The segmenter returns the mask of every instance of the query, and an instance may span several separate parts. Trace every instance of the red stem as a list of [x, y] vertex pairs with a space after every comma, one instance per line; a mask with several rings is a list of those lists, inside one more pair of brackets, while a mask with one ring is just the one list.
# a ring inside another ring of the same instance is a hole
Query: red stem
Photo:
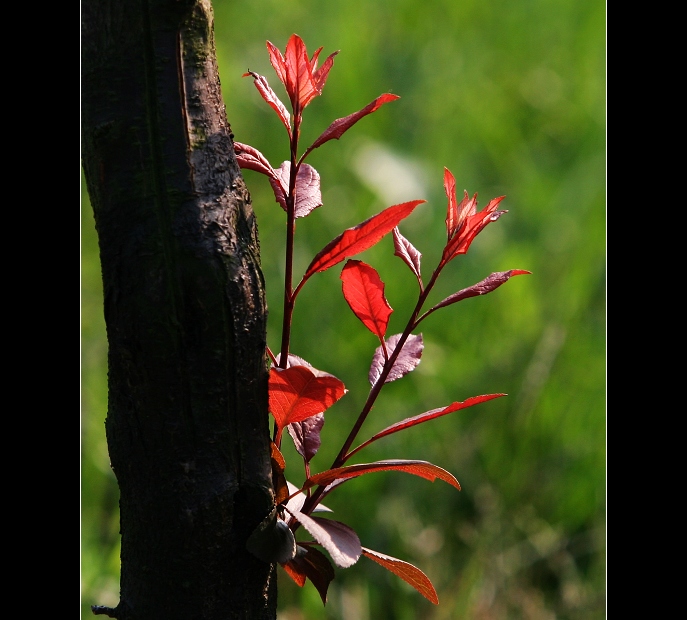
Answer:
[[283, 369], [287, 368], [290, 343], [291, 328], [295, 297], [293, 290], [293, 257], [295, 230], [295, 188], [298, 169], [297, 158], [297, 151], [300, 121], [298, 111], [294, 109], [294, 130], [290, 145], [291, 155], [291, 161], [289, 183], [289, 192], [286, 198], [287, 212], [287, 231], [285, 265], [284, 303], [281, 350], [279, 367]]
[[[343, 466], [348, 459], [362, 447], [357, 448], [348, 454], [348, 451], [374, 404], [394, 364], [411, 332], [415, 329], [424, 317], [417, 318], [441, 271], [446, 264], [442, 261], [435, 270], [429, 282], [418, 298], [417, 304], [391, 356], [386, 360], [382, 372], [370, 392], [364, 406], [340, 451], [329, 469], [333, 469]], [[308, 516], [319, 503], [324, 493], [325, 486], [318, 486], [316, 491], [305, 501], [302, 512]], [[294, 533], [300, 524], [296, 522], [291, 526]]]

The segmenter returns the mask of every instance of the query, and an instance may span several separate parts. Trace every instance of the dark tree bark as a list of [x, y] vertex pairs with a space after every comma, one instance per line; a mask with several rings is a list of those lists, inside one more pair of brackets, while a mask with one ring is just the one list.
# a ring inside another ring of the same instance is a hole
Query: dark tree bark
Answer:
[[276, 565], [260, 561], [245, 550], [246, 538], [273, 507], [267, 408], [266, 313], [256, 225], [248, 194], [234, 157], [231, 130], [225, 115], [216, 63], [210, 0], [84, 0], [82, 7], [82, 157], [100, 245], [108, 342], [109, 397], [106, 430], [112, 466], [120, 488], [122, 559], [120, 603], [115, 609], [95, 608], [94, 612], [125, 620], [264, 619], [276, 617]]

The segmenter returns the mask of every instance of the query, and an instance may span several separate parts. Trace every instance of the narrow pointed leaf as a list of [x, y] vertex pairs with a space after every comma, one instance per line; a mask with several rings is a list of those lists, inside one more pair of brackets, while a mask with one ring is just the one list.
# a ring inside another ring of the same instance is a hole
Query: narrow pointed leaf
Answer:
[[[446, 245], [443, 252], [442, 259], [442, 263], [447, 263], [458, 255], [467, 253], [470, 246], [475, 237], [490, 223], [498, 220], [500, 216], [508, 212], [507, 210], [496, 211], [497, 206], [506, 196], [502, 196], [492, 200], [481, 212], [475, 213], [476, 200], [473, 206], [468, 208], [474, 212], [466, 216], [460, 227]], [[469, 201], [468, 205], [472, 203], [475, 199]], [[459, 213], [459, 218], [463, 217]]]
[[295, 366], [285, 369], [271, 368], [269, 382], [269, 408], [275, 419], [280, 430], [289, 424], [300, 421], [323, 412], [330, 407], [347, 392], [343, 383], [331, 375], [318, 377], [308, 368], [304, 366]]
[[285, 106], [271, 88], [268, 83], [265, 77], [251, 71], [243, 74], [243, 77], [252, 76], [254, 79], [254, 83], [263, 98], [277, 114], [286, 128], [289, 135], [291, 138], [290, 116]]
[[509, 280], [512, 276], [532, 274], [528, 271], [515, 269], [501, 272], [496, 272], [491, 274], [486, 278], [478, 283], [455, 293], [446, 298], [434, 306], [429, 312], [432, 312], [438, 309], [458, 302], [464, 299], [489, 293], [496, 289]]
[[455, 402], [448, 406], [431, 410], [418, 415], [404, 419], [382, 430], [356, 448], [356, 452], [365, 446], [381, 438], [422, 423], [448, 414], [457, 411], [506, 395], [501, 393], [471, 397], [462, 402]]
[[[329, 73], [334, 63], [334, 57], [340, 52], [337, 51], [330, 54], [319, 69], [315, 70], [316, 64], [313, 66], [312, 70], [314, 71], [313, 76], [318, 93], [321, 94], [327, 79]], [[322, 47], [318, 52], [321, 51]]]
[[326, 604], [327, 598], [327, 592], [329, 585], [335, 576], [334, 570], [331, 564], [324, 554], [309, 545], [305, 546], [299, 545], [296, 557], [283, 566], [287, 572], [298, 585], [303, 586], [305, 582], [306, 577], [309, 578], [319, 593], [324, 604]]
[[450, 239], [453, 235], [458, 225], [458, 209], [456, 193], [456, 183], [453, 174], [446, 168], [444, 168], [444, 186], [448, 201], [446, 222], [447, 236]]
[[294, 111], [298, 108], [302, 111], [309, 103], [313, 98], [319, 94], [312, 73], [310, 61], [307, 54], [307, 50], [303, 41], [299, 36], [294, 34], [290, 38], [287, 44], [285, 59], [287, 78], [287, 90], [290, 96]]
[[288, 483], [284, 475], [285, 466], [286, 466], [284, 458], [274, 442], [270, 442], [271, 446], [271, 462], [273, 483], [275, 490], [275, 504], [279, 504], [286, 500], [286, 499], [290, 494]]
[[320, 433], [325, 421], [324, 413], [319, 413], [299, 422], [292, 423], [287, 426], [287, 430], [292, 438], [295, 447], [298, 453], [309, 463], [311, 459], [315, 456], [321, 444], [321, 440]]
[[[387, 383], [396, 380], [404, 376], [413, 370], [420, 362], [424, 346], [422, 336], [410, 334], [407, 339], [391, 370], [384, 381]], [[386, 361], [381, 344], [375, 351], [370, 369], [368, 375], [368, 380], [373, 387], [381, 375]], [[395, 334], [387, 339], [386, 345], [389, 358], [397, 346], [402, 334]]]
[[287, 574], [299, 587], [304, 587], [307, 577], [301, 565], [291, 560], [281, 565], [284, 569]]
[[421, 253], [402, 235], [397, 226], [393, 230], [394, 248], [395, 250], [394, 255], [400, 257], [409, 267], [416, 276], [422, 289], [422, 283], [420, 266], [421, 262]]
[[[294, 510], [300, 511], [302, 508], [306, 499], [306, 495], [302, 492], [296, 493], [301, 489], [293, 484], [287, 481], [289, 495], [292, 496], [285, 505], [285, 508], [290, 512]], [[333, 513], [332, 509], [320, 503], [313, 510], [313, 512], [322, 512]]]
[[316, 272], [323, 271], [354, 255], [362, 252], [373, 246], [387, 234], [403, 219], [412, 213], [416, 206], [425, 202], [425, 200], [416, 200], [392, 206], [354, 227], [346, 230], [323, 248], [315, 257], [306, 271], [304, 281]]
[[430, 580], [422, 571], [411, 564], [398, 559], [367, 548], [362, 547], [362, 552], [364, 556], [372, 560], [398, 576], [409, 584], [421, 594], [435, 605], [439, 603], [437, 594]]
[[298, 511], [292, 511], [293, 515], [313, 537], [317, 543], [326, 549], [335, 564], [341, 568], [346, 568], [355, 564], [361, 555], [362, 550], [358, 536], [351, 528], [340, 522], [328, 519], [312, 517]]
[[280, 50], [269, 41], [266, 42], [270, 58], [270, 61], [280, 81], [286, 86], [287, 77], [285, 60], [280, 51]]
[[350, 308], [360, 321], [383, 342], [390, 316], [393, 311], [386, 299], [384, 293], [384, 285], [375, 269], [369, 265], [361, 261], [350, 259], [341, 272], [342, 288], [344, 296]]
[[308, 153], [326, 142], [333, 139], [338, 139], [349, 129], [362, 118], [374, 112], [384, 104], [400, 98], [399, 96], [387, 93], [378, 97], [362, 109], [345, 117], [334, 120], [331, 124], [315, 141], [308, 149]]
[[[301, 164], [296, 178], [295, 193], [295, 218], [305, 217], [316, 208], [323, 204], [320, 187], [320, 177], [318, 172], [311, 166], [307, 164]], [[290, 161], [284, 161], [278, 169], [274, 170], [275, 175], [270, 180], [277, 202], [287, 211], [286, 196], [289, 186], [291, 165]]]
[[250, 169], [266, 175], [271, 178], [275, 177], [275, 172], [269, 162], [258, 150], [251, 146], [238, 142], [234, 142], [234, 150], [236, 158], [241, 169]]
[[316, 485], [325, 486], [342, 483], [342, 481], [368, 473], [382, 471], [400, 471], [424, 478], [433, 482], [437, 478], [441, 479], [460, 490], [460, 484], [451, 473], [426, 461], [389, 459], [372, 463], [361, 464], [331, 469], [312, 476], [305, 481], [304, 488], [309, 488]]

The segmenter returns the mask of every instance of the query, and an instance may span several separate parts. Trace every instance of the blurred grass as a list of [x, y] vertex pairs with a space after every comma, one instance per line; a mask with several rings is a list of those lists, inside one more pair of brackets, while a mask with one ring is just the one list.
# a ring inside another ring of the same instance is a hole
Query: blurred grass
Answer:
[[[323, 55], [340, 49], [322, 97], [316, 98], [305, 113], [302, 144], [311, 142], [333, 120], [357, 110], [385, 91], [402, 96], [359, 123], [342, 138], [317, 149], [308, 160], [320, 172], [325, 205], [297, 224], [296, 273], [302, 272], [314, 254], [336, 235], [396, 201], [428, 199], [400, 228], [423, 255], [423, 272], [430, 274], [443, 246], [446, 201], [442, 184], [443, 166], [454, 172], [459, 190], [478, 192], [481, 206], [502, 193], [509, 213], [480, 234], [467, 255], [451, 263], [438, 285], [436, 300], [500, 270], [529, 269], [534, 275], [515, 278], [493, 293], [439, 311], [421, 326], [427, 347], [417, 371], [386, 387], [362, 433], [364, 437], [399, 419], [478, 394], [504, 391], [510, 395], [387, 438], [363, 451], [359, 462], [384, 458], [415, 458], [431, 461], [457, 475], [463, 492], [401, 474], [377, 474], [346, 483], [327, 499], [339, 519], [354, 527], [366, 546], [414, 563], [434, 581], [441, 604], [433, 607], [404, 582], [364, 558], [353, 568], [338, 571], [325, 609], [310, 583], [300, 590], [280, 571], [280, 620], [340, 619], [355, 620], [553, 618], [586, 620], [605, 617], [605, 3], [589, 0], [466, 1], [352, 0], [345, 2], [246, 0], [215, 0], [217, 51], [228, 117], [237, 139], [259, 148], [276, 167], [288, 154], [285, 129], [243, 73], [249, 68], [263, 75], [285, 100], [264, 48], [267, 38], [283, 50], [290, 34], [299, 33], [311, 52], [324, 45]], [[90, 604], [116, 604], [118, 597], [118, 534], [117, 485], [109, 468], [103, 423], [106, 411], [106, 351], [97, 245], [88, 198], [84, 190], [82, 231], [82, 591], [84, 619]], [[328, 413], [314, 470], [328, 467], [368, 393], [367, 370], [376, 342], [351, 313], [340, 292], [338, 268], [313, 277], [298, 299], [292, 351], [344, 381], [351, 392]], [[257, 212], [270, 313], [269, 344], [278, 349], [281, 309], [284, 217], [263, 177], [248, 170], [245, 174]], [[389, 333], [401, 332], [416, 297], [414, 278], [397, 257], [389, 238], [359, 257], [380, 271], [393, 312]], [[302, 474], [293, 451], [285, 450], [295, 483]]]

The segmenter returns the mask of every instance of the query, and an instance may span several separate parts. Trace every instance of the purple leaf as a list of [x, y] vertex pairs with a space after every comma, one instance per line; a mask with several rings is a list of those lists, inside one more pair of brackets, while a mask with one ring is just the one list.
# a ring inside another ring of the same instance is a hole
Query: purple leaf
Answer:
[[[304, 493], [295, 494], [301, 489], [290, 482], [286, 481], [289, 495], [294, 495], [285, 505], [286, 509], [290, 512], [294, 510], [300, 511], [305, 503], [306, 497]], [[313, 512], [334, 512], [330, 508], [320, 503], [313, 510]]]
[[[391, 370], [385, 379], [385, 383], [397, 380], [413, 370], [420, 363], [422, 352], [424, 347], [422, 335], [412, 335], [411, 333], [406, 341]], [[368, 379], [373, 387], [381, 375], [385, 364], [385, 357], [381, 345], [375, 350], [375, 352], [369, 372]], [[392, 355], [402, 335], [403, 334], [395, 334], [387, 339], [386, 344], [389, 357]]]
[[349, 526], [337, 521], [308, 516], [295, 509], [292, 514], [314, 538], [316, 542], [327, 550], [335, 564], [341, 568], [346, 568], [356, 564], [362, 552], [360, 541], [356, 533]]
[[304, 544], [303, 546], [299, 545], [297, 555], [290, 561], [283, 565], [286, 572], [301, 588], [304, 584], [307, 576], [313, 584], [318, 591], [324, 604], [326, 604], [328, 587], [335, 576], [334, 570], [326, 556], [316, 549], [310, 546]]
[[275, 172], [266, 158], [258, 150], [251, 146], [238, 142], [234, 142], [234, 150], [236, 158], [240, 168], [253, 170], [266, 175], [272, 179], [275, 177]]
[[422, 282], [420, 270], [420, 265], [421, 253], [402, 235], [397, 227], [394, 227], [393, 234], [394, 246], [395, 250], [394, 255], [400, 257], [410, 268], [416, 276], [422, 288]]
[[440, 302], [430, 309], [427, 314], [441, 308], [458, 302], [464, 299], [485, 294], [491, 292], [509, 280], [513, 276], [531, 274], [529, 271], [517, 269], [493, 273], [483, 280], [476, 284], [461, 290], [451, 295]]
[[[307, 164], [301, 164], [296, 178], [295, 197], [295, 218], [305, 217], [316, 208], [323, 205], [320, 188], [320, 178], [318, 172], [311, 166]], [[274, 171], [275, 175], [269, 179], [277, 201], [285, 211], [287, 210], [286, 197], [288, 191], [291, 163], [285, 160], [279, 168]]]
[[320, 413], [301, 421], [287, 425], [287, 429], [293, 440], [297, 452], [308, 462], [312, 459], [317, 452], [321, 444], [320, 433], [325, 421], [324, 414]]

